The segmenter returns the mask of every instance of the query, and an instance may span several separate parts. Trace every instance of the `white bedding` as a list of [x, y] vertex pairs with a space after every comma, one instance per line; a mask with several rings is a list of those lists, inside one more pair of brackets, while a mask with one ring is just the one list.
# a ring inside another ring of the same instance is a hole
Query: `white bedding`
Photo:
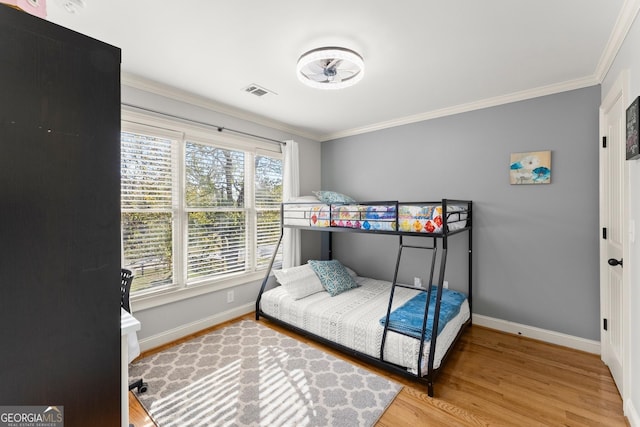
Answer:
[[[263, 293], [261, 301], [261, 307], [264, 313], [314, 334], [365, 354], [379, 358], [383, 329], [380, 319], [386, 315], [391, 284], [380, 280], [357, 277], [358, 287], [333, 297], [326, 292], [320, 292], [298, 300], [293, 300], [281, 285]], [[412, 373], [416, 374], [419, 348], [419, 340], [389, 331], [385, 345], [385, 361], [405, 367]], [[444, 328], [438, 336], [434, 364], [434, 368], [438, 368], [447, 350], [452, 344], [458, 332], [470, 315], [468, 303], [466, 298], [459, 312]], [[405, 303], [419, 292], [411, 289], [396, 287], [392, 310]], [[422, 364], [422, 372], [426, 375], [430, 342], [425, 342]]]

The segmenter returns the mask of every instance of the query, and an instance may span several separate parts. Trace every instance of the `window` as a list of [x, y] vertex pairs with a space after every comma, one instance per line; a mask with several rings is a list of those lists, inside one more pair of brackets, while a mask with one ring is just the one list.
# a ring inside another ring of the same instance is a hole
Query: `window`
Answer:
[[[280, 204], [282, 200], [282, 187], [283, 167], [281, 159], [277, 159], [267, 156], [256, 156], [255, 165], [255, 200], [257, 219], [257, 243], [256, 264], [258, 268], [267, 268], [270, 260], [280, 235]], [[279, 260], [281, 265], [281, 252]]]
[[[267, 143], [262, 144], [222, 135], [214, 130], [165, 121], [159, 127], [124, 121], [121, 136], [121, 195], [123, 266], [133, 271], [132, 294], [140, 295], [205, 286], [214, 287], [232, 278], [243, 278], [267, 268], [280, 235], [280, 210], [283, 169], [280, 147]], [[281, 252], [275, 260], [281, 264]]]

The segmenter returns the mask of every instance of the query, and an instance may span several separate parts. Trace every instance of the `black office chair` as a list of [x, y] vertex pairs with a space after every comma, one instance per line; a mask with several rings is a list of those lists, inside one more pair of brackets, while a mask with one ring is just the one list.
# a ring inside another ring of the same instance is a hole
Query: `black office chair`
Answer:
[[[131, 271], [127, 269], [121, 269], [121, 307], [124, 308], [127, 312], [131, 313], [129, 296], [130, 298], [130, 290], [133, 278], [133, 275]], [[137, 389], [138, 393], [142, 393], [147, 391], [148, 384], [142, 381], [144, 379], [139, 379], [129, 384], [129, 390]]]

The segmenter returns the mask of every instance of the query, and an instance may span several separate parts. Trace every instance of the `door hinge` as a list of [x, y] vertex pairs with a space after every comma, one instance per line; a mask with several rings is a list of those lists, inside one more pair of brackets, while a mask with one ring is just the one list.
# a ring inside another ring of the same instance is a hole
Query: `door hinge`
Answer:
[[608, 329], [608, 323], [606, 318], [604, 318], [603, 321], [603, 328], [606, 332]]
[[608, 228], [604, 227], [602, 229], [602, 239], [607, 239], [607, 229]]
[[608, 137], [604, 136], [602, 138], [602, 147], [605, 148], [607, 147], [607, 138]]

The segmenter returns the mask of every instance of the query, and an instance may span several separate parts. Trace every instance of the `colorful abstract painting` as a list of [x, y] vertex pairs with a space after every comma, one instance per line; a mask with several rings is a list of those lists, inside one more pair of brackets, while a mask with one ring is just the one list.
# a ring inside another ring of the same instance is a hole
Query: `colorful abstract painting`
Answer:
[[540, 151], [536, 152], [511, 153], [510, 168], [510, 184], [549, 184], [551, 181], [551, 151]]

